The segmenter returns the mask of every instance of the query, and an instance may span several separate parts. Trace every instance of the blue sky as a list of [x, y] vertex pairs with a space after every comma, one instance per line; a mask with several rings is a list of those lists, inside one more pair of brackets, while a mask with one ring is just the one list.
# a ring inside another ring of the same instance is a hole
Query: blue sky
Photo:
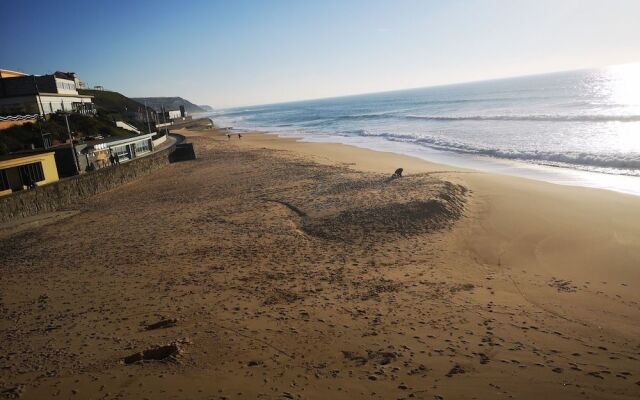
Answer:
[[640, 61], [640, 1], [632, 0], [511, 0], [429, 1], [425, 0], [221, 1], [120, 1], [37, 1], [21, 0], [4, 3], [0, 27], [0, 67], [38, 74], [61, 70], [75, 71], [90, 85], [102, 85], [130, 96], [181, 96], [200, 104], [222, 107], [336, 96], [583, 68]]

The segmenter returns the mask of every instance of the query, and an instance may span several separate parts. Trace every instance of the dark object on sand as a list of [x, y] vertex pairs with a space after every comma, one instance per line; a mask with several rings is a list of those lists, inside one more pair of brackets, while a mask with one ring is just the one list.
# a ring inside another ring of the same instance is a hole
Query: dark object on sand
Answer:
[[447, 377], [451, 377], [454, 375], [458, 374], [462, 374], [466, 372], [460, 365], [456, 364], [445, 376]]
[[172, 327], [176, 325], [177, 321], [177, 319], [164, 319], [159, 321], [152, 324], [146, 326], [144, 330], [152, 330], [166, 328]]
[[398, 354], [392, 352], [372, 351], [368, 351], [366, 356], [361, 355], [357, 353], [349, 351], [342, 351], [344, 358], [345, 358], [356, 363], [356, 365], [363, 365], [371, 361], [372, 362], [381, 365], [385, 365], [389, 364], [394, 361], [398, 358]]
[[403, 169], [404, 168], [397, 168], [392, 176], [392, 178], [398, 178], [402, 177]]
[[145, 350], [141, 352], [133, 354], [124, 358], [124, 363], [127, 365], [145, 361], [174, 361], [179, 354], [180, 350], [177, 343], [173, 343], [167, 345], [155, 347], [150, 349]]
[[196, 156], [194, 148], [192, 143], [180, 143], [176, 145], [176, 146], [174, 151], [169, 155], [169, 159], [170, 163], [173, 163], [183, 161], [195, 160]]
[[5, 398], [9, 398], [16, 399], [21, 397], [25, 390], [25, 386], [23, 385], [18, 385], [13, 387], [5, 388], [0, 388], [0, 397]]

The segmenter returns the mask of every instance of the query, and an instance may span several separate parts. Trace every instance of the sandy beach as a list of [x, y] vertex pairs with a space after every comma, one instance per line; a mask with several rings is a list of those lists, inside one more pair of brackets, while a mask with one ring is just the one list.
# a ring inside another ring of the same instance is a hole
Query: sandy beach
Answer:
[[[556, 185], [453, 168], [409, 157], [335, 144], [311, 144], [255, 132], [228, 139], [225, 130], [179, 130], [196, 148], [197, 160], [172, 164], [144, 178], [95, 197], [24, 229], [0, 229], [0, 396], [30, 399], [59, 398], [98, 399], [540, 399], [637, 399], [640, 395], [640, 198], [607, 191]], [[389, 179], [399, 166], [405, 170], [403, 178]]]

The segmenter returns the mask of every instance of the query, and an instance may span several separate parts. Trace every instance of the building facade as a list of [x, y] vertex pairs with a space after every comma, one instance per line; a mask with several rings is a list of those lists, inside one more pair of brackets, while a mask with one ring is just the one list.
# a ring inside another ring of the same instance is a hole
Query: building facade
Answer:
[[138, 157], [146, 155], [154, 150], [153, 137], [155, 133], [123, 137], [113, 137], [104, 139], [88, 141], [75, 144], [73, 148], [75, 152], [75, 160], [70, 145], [64, 145], [58, 146], [53, 149], [56, 154], [56, 161], [58, 170], [61, 176], [65, 177], [74, 175], [78, 172], [83, 173], [89, 172], [112, 165], [112, 160], [111, 156], [117, 156], [119, 163], [124, 163]]
[[59, 111], [66, 112], [73, 112], [90, 115], [95, 114], [95, 107], [92, 101], [93, 96], [81, 95], [77, 92], [76, 82], [77, 76], [73, 73], [58, 72], [54, 74], [40, 76], [28, 75], [13, 71], [0, 70], [0, 115], [13, 115], [36, 114], [45, 115], [55, 113]]
[[58, 173], [54, 156], [54, 152], [45, 152], [34, 154], [20, 154], [0, 157], [0, 196], [9, 194], [16, 191], [25, 190], [34, 186], [38, 186], [54, 182], [59, 180]]
[[158, 117], [160, 121], [165, 121], [172, 122], [172, 121], [181, 119], [183, 115], [182, 114], [180, 110], [170, 110], [166, 111], [161, 111], [158, 113]]

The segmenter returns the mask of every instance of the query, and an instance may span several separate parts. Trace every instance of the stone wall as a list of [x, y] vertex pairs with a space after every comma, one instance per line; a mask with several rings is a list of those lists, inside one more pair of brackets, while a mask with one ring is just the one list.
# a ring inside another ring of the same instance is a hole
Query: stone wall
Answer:
[[115, 166], [107, 167], [90, 173], [63, 179], [54, 183], [0, 197], [0, 223], [8, 222], [43, 212], [48, 212], [57, 210], [80, 201], [91, 196], [110, 190], [147, 174], [170, 163], [170, 156], [175, 151], [176, 143], [158, 152]]

